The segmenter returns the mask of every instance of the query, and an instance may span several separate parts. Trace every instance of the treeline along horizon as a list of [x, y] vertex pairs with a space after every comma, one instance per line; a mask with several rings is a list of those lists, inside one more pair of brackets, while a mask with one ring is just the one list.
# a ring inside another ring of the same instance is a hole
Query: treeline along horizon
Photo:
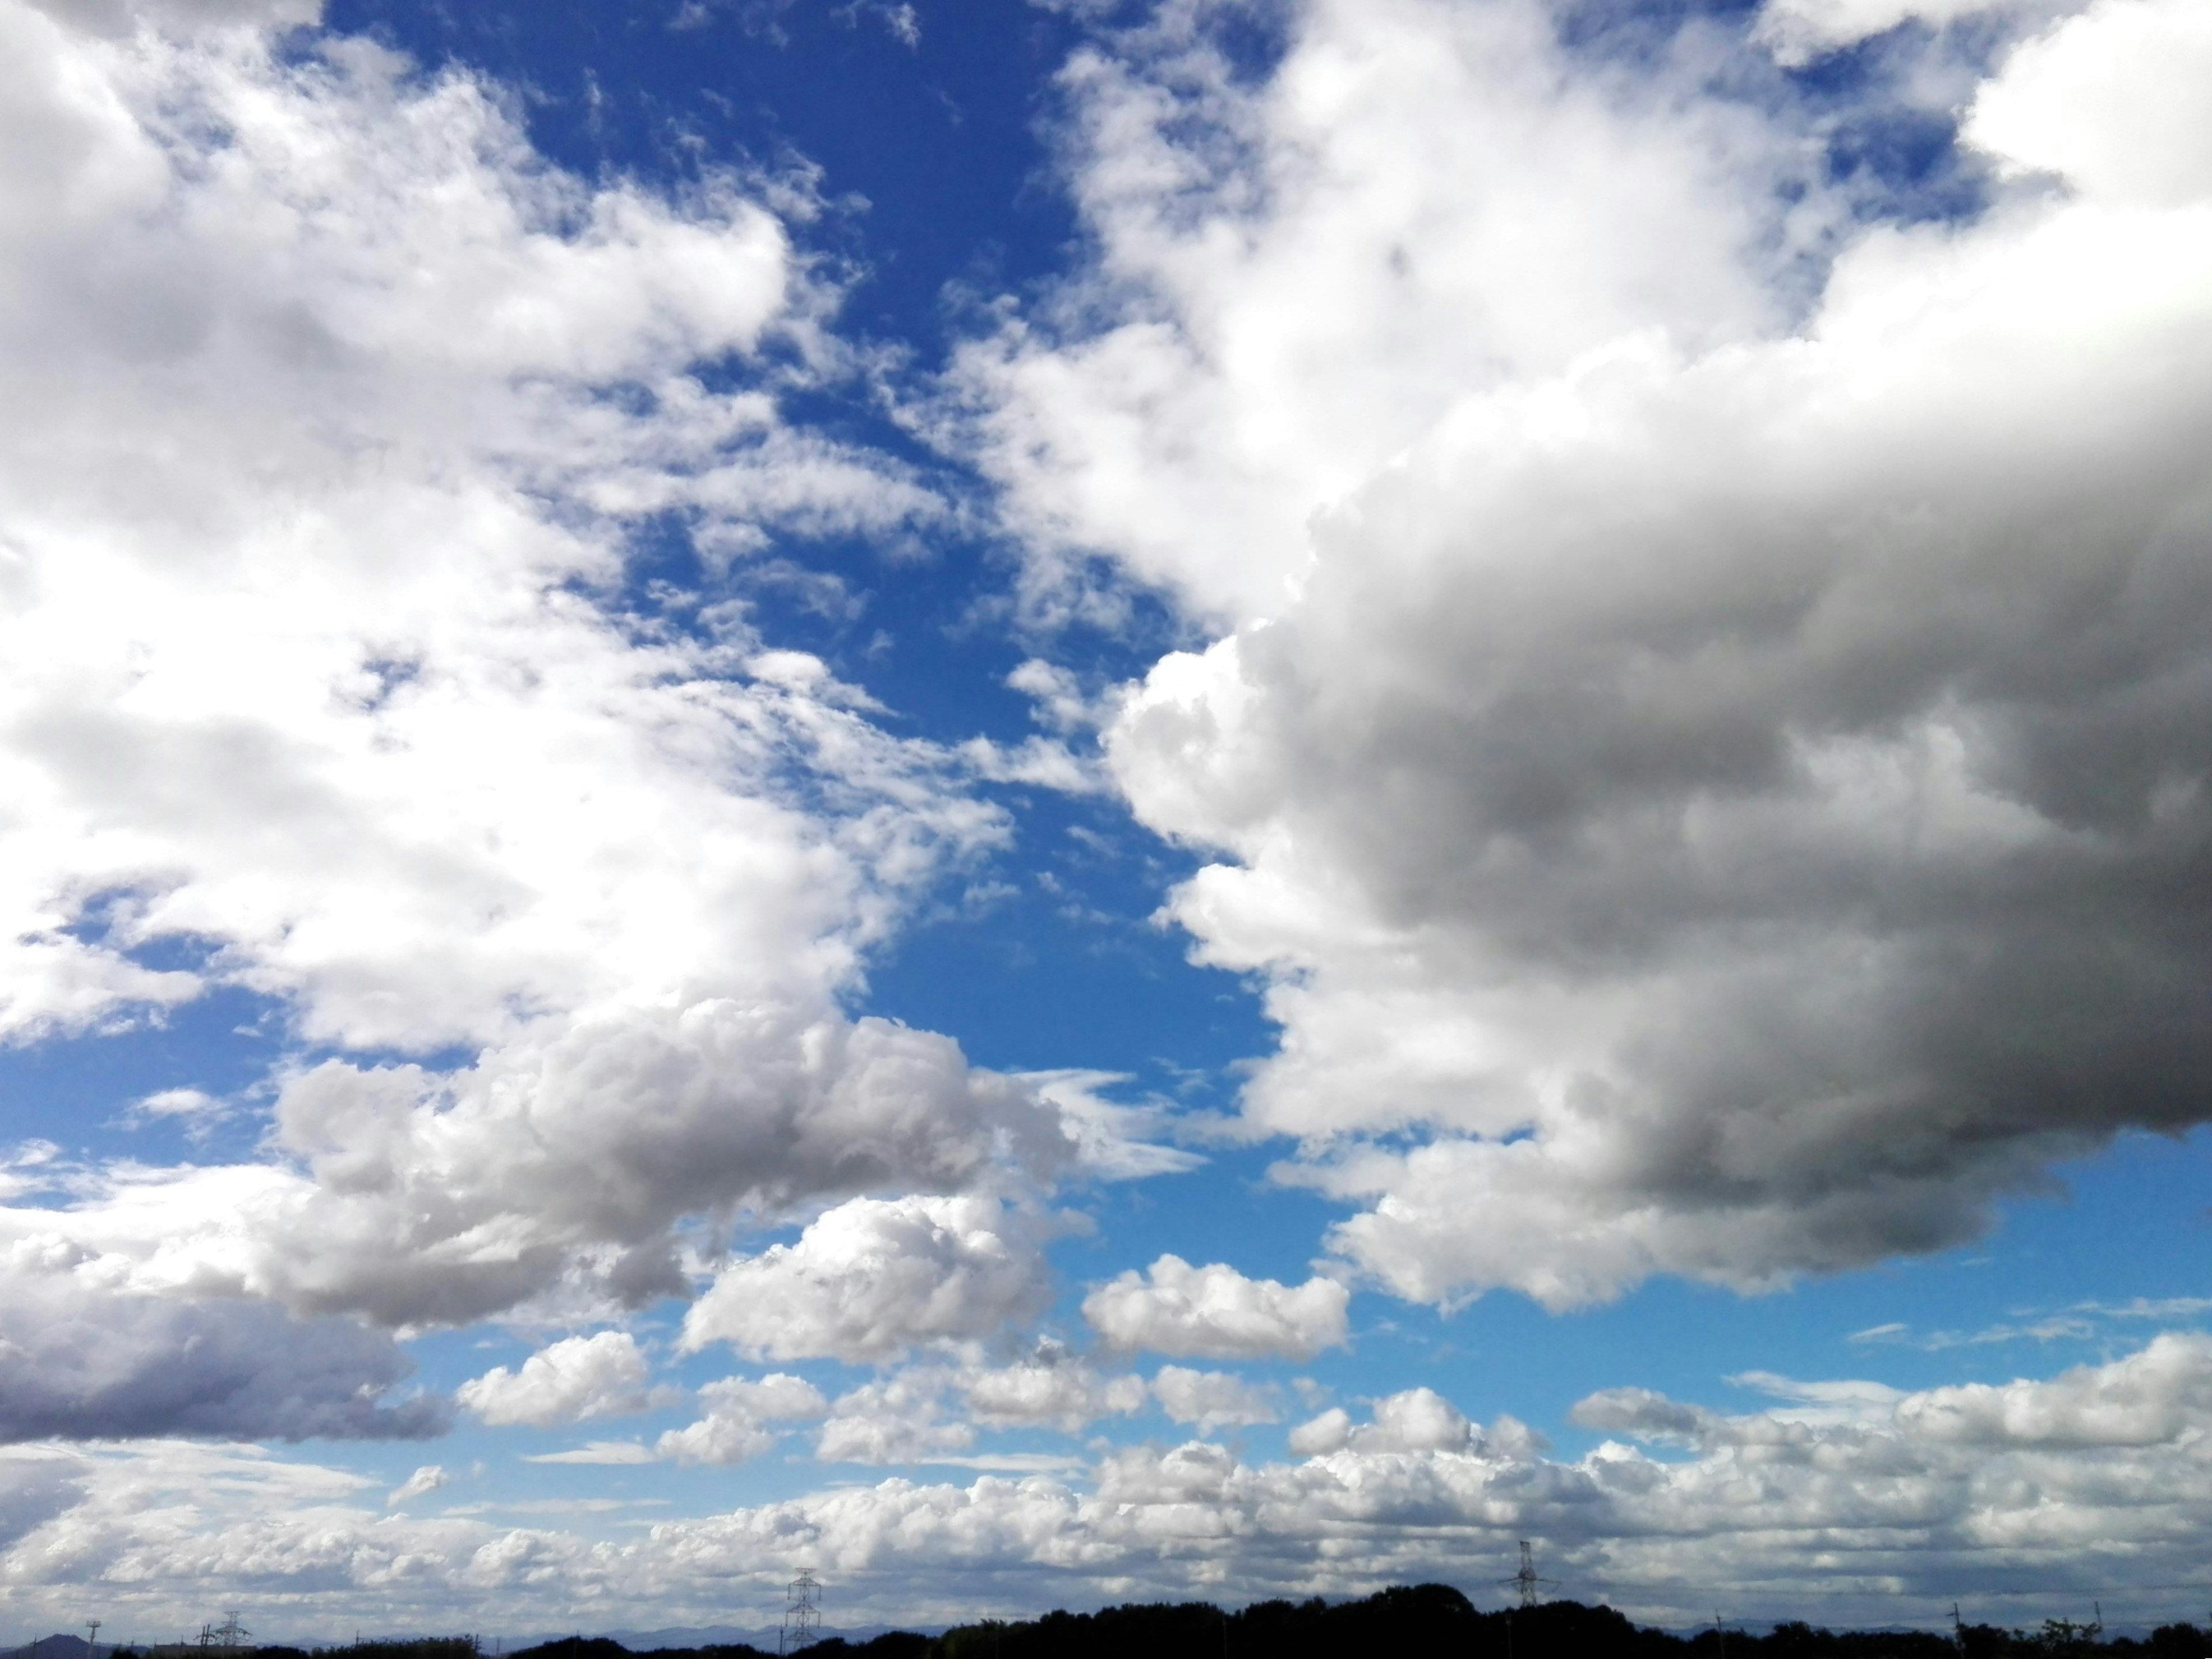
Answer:
[[[1086, 1613], [1054, 1612], [1033, 1620], [960, 1625], [938, 1636], [893, 1631], [859, 1643], [831, 1636], [811, 1644], [814, 1659], [2054, 1659], [2094, 1654], [2112, 1659], [2204, 1659], [2212, 1655], [2212, 1631], [2186, 1623], [2160, 1626], [2147, 1638], [2105, 1638], [2098, 1627], [2054, 1619], [2031, 1631], [1967, 1623], [1954, 1632], [1903, 1630], [1833, 1631], [1800, 1622], [1780, 1623], [1765, 1635], [1708, 1627], [1686, 1636], [1636, 1624], [1613, 1608], [1561, 1600], [1530, 1607], [1484, 1613], [1449, 1585], [1393, 1587], [1355, 1601], [1269, 1601], [1231, 1612], [1205, 1602], [1127, 1604]], [[338, 1650], [352, 1659], [476, 1659], [481, 1650], [472, 1638], [356, 1644]], [[508, 1652], [502, 1659], [626, 1659], [634, 1651], [611, 1638], [570, 1637]], [[748, 1644], [650, 1650], [653, 1659], [775, 1659]], [[310, 1659], [305, 1650], [271, 1646], [225, 1656], [234, 1659]]]

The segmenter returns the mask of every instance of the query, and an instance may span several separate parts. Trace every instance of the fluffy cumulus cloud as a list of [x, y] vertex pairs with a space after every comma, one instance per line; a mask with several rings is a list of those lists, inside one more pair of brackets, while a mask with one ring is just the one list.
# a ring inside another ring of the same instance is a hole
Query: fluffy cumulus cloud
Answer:
[[[22, 1608], [68, 1610], [82, 1576], [128, 1559], [108, 1589], [125, 1617], [176, 1616], [249, 1561], [265, 1593], [296, 1595], [327, 1618], [374, 1606], [390, 1618], [432, 1618], [471, 1598], [533, 1595], [547, 1609], [589, 1607], [610, 1623], [644, 1612], [700, 1621], [750, 1590], [777, 1595], [781, 1562], [798, 1551], [852, 1588], [854, 1616], [877, 1612], [876, 1587], [896, 1584], [898, 1617], [948, 1619], [1052, 1572], [1068, 1599], [1188, 1595], [1194, 1583], [1228, 1598], [1361, 1590], [1438, 1577], [1481, 1589], [1510, 1566], [1517, 1538], [1545, 1539], [1543, 1565], [1571, 1595], [1677, 1623], [1694, 1620], [1717, 1593], [1746, 1617], [1819, 1615], [1837, 1623], [1937, 1616], [1966, 1578], [1996, 1586], [1978, 1610], [2000, 1620], [2039, 1617], [2054, 1594], [2126, 1595], [2143, 1616], [2185, 1613], [2192, 1552], [2212, 1516], [2212, 1338], [2169, 1334], [2122, 1358], [2039, 1381], [1912, 1394], [1854, 1382], [1768, 1385], [1787, 1399], [1734, 1414], [1632, 1390], [1592, 1396], [1576, 1415], [1610, 1437], [1583, 1457], [1559, 1461], [1510, 1419], [1479, 1425], [1426, 1389], [1387, 1397], [1288, 1461], [1249, 1461], [1208, 1440], [1109, 1451], [1079, 1478], [985, 1476], [965, 1485], [890, 1479], [653, 1527], [609, 1543], [487, 1512], [389, 1516], [359, 1477], [238, 1449], [163, 1445], [87, 1455], [27, 1449], [0, 1463], [0, 1516], [21, 1492], [18, 1536], [0, 1558]], [[716, 1396], [736, 1416], [795, 1418], [821, 1409], [803, 1383], [770, 1376]]]
[[1164, 1412], [1176, 1423], [1194, 1425], [1200, 1434], [1211, 1434], [1223, 1428], [1273, 1423], [1280, 1416], [1273, 1391], [1228, 1373], [1170, 1365], [1162, 1367], [1152, 1380], [1151, 1389]]
[[773, 1373], [758, 1379], [727, 1378], [708, 1383], [699, 1391], [705, 1412], [694, 1424], [663, 1433], [656, 1446], [660, 1456], [681, 1462], [729, 1465], [746, 1462], [774, 1448], [781, 1434], [769, 1425], [821, 1418], [828, 1413], [828, 1402], [814, 1384], [786, 1373]]
[[[360, 1315], [392, 1326], [466, 1321], [540, 1297], [605, 1310], [682, 1287], [670, 1233], [693, 1213], [815, 1204], [861, 1190], [960, 1190], [1000, 1164], [1048, 1172], [1072, 1146], [1027, 1085], [972, 1071], [951, 1040], [844, 1013], [860, 958], [932, 873], [1004, 836], [948, 752], [884, 734], [819, 661], [759, 637], [718, 577], [775, 536], [904, 536], [945, 509], [908, 469], [788, 424], [780, 400], [848, 370], [824, 322], [836, 301], [794, 251], [791, 227], [811, 211], [802, 184], [711, 171], [667, 191], [548, 167], [495, 89], [458, 69], [428, 75], [364, 39], [271, 33], [305, 13], [283, 5], [0, 3], [0, 1038], [23, 1043], [115, 1031], [223, 988], [266, 998], [302, 1048], [333, 1056], [285, 1076], [266, 1163], [79, 1182], [65, 1212], [26, 1208], [0, 1218], [0, 1239], [58, 1229], [140, 1292], [269, 1298], [301, 1315]], [[634, 526], [688, 525], [708, 581], [699, 592], [632, 582], [625, 562]]]
[[812, 1449], [821, 1461], [873, 1465], [957, 1461], [994, 1468], [1009, 1455], [974, 1452], [981, 1430], [1046, 1428], [1073, 1433], [1100, 1420], [1144, 1410], [1150, 1398], [1143, 1379], [1127, 1374], [1107, 1375], [1059, 1343], [1045, 1340], [1028, 1358], [1006, 1364], [989, 1364], [974, 1358], [911, 1365], [878, 1376], [830, 1401], [811, 1383], [785, 1374], [714, 1383], [701, 1391], [707, 1412], [695, 1425], [661, 1436], [659, 1455], [682, 1462], [732, 1463], [756, 1457], [775, 1446], [786, 1431], [766, 1425], [819, 1419]]
[[923, 1342], [988, 1336], [1006, 1324], [1041, 1313], [1050, 1290], [1037, 1219], [987, 1195], [916, 1196], [896, 1200], [855, 1199], [827, 1212], [806, 1227], [797, 1241], [730, 1261], [686, 1314], [683, 1340], [692, 1348], [720, 1340], [755, 1358], [883, 1361]]
[[1069, 106], [1067, 178], [1098, 248], [1096, 270], [1066, 295], [1070, 325], [1048, 309], [967, 349], [956, 370], [981, 464], [1004, 485], [1010, 521], [1028, 539], [1042, 600], [1065, 594], [1088, 555], [1104, 552], [1211, 618], [1273, 613], [1310, 559], [1306, 526], [1315, 508], [1353, 490], [1467, 393], [1504, 373], [1546, 374], [1616, 336], [1667, 324], [1694, 342], [1725, 338], [1777, 317], [1775, 301], [1741, 252], [1756, 244], [1783, 262], [1821, 227], [1763, 209], [1765, 188], [1802, 165], [1788, 147], [1708, 100], [1685, 120], [1680, 87], [1660, 74], [1639, 94], [1577, 70], [1554, 41], [1553, 9], [1531, 0], [1469, 7], [1438, 0], [1316, 0], [1285, 10], [1292, 38], [1282, 63], [1257, 84], [1208, 33], [1225, 9], [1176, 3], [1077, 54], [1060, 76]]
[[1291, 1450], [1310, 1455], [1330, 1454], [1347, 1449], [1360, 1452], [1456, 1451], [1468, 1448], [1475, 1430], [1470, 1421], [1449, 1402], [1428, 1388], [1418, 1388], [1377, 1401], [1368, 1423], [1357, 1425], [1344, 1408], [1333, 1408], [1293, 1431], [1290, 1437]]
[[946, 1391], [952, 1380], [943, 1370], [918, 1367], [863, 1385], [836, 1399], [816, 1439], [816, 1455], [823, 1462], [880, 1465], [931, 1462], [966, 1452], [976, 1441], [974, 1424], [951, 1412]]
[[1244, 1127], [1300, 1143], [1281, 1171], [1355, 1206], [1333, 1243], [1376, 1283], [1440, 1304], [1504, 1285], [1562, 1307], [1607, 1297], [1656, 1271], [1750, 1285], [1956, 1243], [1984, 1225], [1994, 1199], [2127, 1127], [2175, 1130], [2212, 1116], [2212, 981], [2202, 872], [2212, 840], [2212, 149], [2204, 138], [2208, 17], [2191, 0], [2100, 0], [2071, 15], [2009, 10], [2014, 36], [1960, 100], [1962, 142], [1990, 196], [1971, 219], [1900, 227], [1847, 187], [1796, 189], [1764, 156], [1818, 153], [1795, 119], [1701, 94], [1660, 107], [1675, 59], [1622, 88], [1588, 63], [1566, 70], [1542, 8], [1392, 2], [1300, 8], [1283, 62], [1256, 82], [1156, 31], [1071, 73], [1080, 137], [1073, 163], [1102, 260], [1076, 315], [1111, 325], [1003, 336], [972, 364], [1003, 445], [987, 450], [1052, 582], [1088, 550], [1225, 623], [1215, 644], [1162, 659], [1107, 733], [1111, 767], [1142, 818], [1213, 859], [1170, 902], [1204, 962], [1263, 977], [1281, 1040], [1245, 1091]]
[[1307, 1358], [1346, 1340], [1349, 1292], [1340, 1282], [1318, 1276], [1294, 1287], [1270, 1279], [1252, 1279], [1222, 1262], [1196, 1267], [1174, 1255], [1164, 1255], [1143, 1273], [1129, 1270], [1088, 1294], [1082, 1305], [1084, 1317], [1110, 1347], [1125, 1351], [1146, 1350], [1182, 1357]]
[[640, 1411], [653, 1402], [647, 1385], [650, 1367], [647, 1357], [627, 1331], [605, 1331], [559, 1340], [529, 1356], [517, 1370], [499, 1366], [456, 1389], [454, 1398], [487, 1424], [550, 1427], [594, 1417]]
[[1007, 1366], [971, 1366], [960, 1373], [956, 1381], [975, 1419], [993, 1426], [1050, 1425], [1072, 1433], [1102, 1418], [1136, 1413], [1147, 1402], [1143, 1380], [1130, 1375], [1106, 1376], [1056, 1342], [1044, 1341], [1030, 1358]]

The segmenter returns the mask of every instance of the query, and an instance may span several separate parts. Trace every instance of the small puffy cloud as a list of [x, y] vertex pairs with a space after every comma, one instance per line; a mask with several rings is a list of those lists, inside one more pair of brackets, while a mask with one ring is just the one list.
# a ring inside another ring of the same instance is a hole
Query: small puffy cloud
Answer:
[[1721, 1419], [1705, 1408], [1677, 1402], [1657, 1392], [1640, 1387], [1622, 1387], [1599, 1391], [1576, 1401], [1568, 1413], [1571, 1420], [1578, 1425], [1644, 1440], [1670, 1439], [1696, 1443], [1713, 1438], [1719, 1432]]
[[448, 1485], [451, 1478], [447, 1471], [441, 1465], [433, 1464], [418, 1467], [409, 1478], [387, 1495], [386, 1506], [397, 1506]]
[[949, 1339], [980, 1338], [1042, 1310], [1048, 1294], [1048, 1273], [1038, 1243], [1039, 1223], [989, 1196], [915, 1196], [893, 1200], [855, 1199], [827, 1212], [807, 1226], [798, 1241], [727, 1263], [685, 1316], [683, 1341], [692, 1349], [720, 1340], [756, 1358], [836, 1358], [854, 1361], [885, 1360], [918, 1344]]
[[1082, 1304], [1083, 1316], [1109, 1346], [1121, 1351], [1147, 1350], [1181, 1357], [1305, 1358], [1347, 1340], [1348, 1289], [1335, 1280], [1317, 1277], [1293, 1288], [1273, 1280], [1249, 1279], [1225, 1263], [1195, 1267], [1172, 1255], [1163, 1255], [1145, 1274], [1130, 1269], [1091, 1292]]
[[838, 1398], [817, 1437], [815, 1453], [821, 1461], [881, 1465], [930, 1462], [936, 1455], [963, 1453], [975, 1443], [975, 1433], [971, 1424], [948, 1415], [945, 1395], [952, 1377], [942, 1370], [917, 1370], [866, 1384]]
[[500, 1365], [455, 1389], [455, 1399], [487, 1424], [552, 1427], [592, 1418], [646, 1410], [653, 1402], [646, 1385], [649, 1370], [647, 1360], [628, 1332], [609, 1331], [565, 1339], [532, 1354], [514, 1371]]
[[699, 1391], [705, 1412], [698, 1420], [686, 1427], [665, 1432], [655, 1445], [659, 1456], [683, 1463], [724, 1466], [744, 1462], [774, 1448], [781, 1436], [768, 1425], [821, 1418], [829, 1411], [828, 1401], [812, 1383], [786, 1373], [772, 1373], [757, 1379], [726, 1378], [706, 1384]]
[[[1456, 1407], [1431, 1389], [1422, 1386], [1376, 1401], [1368, 1424], [1356, 1425], [1343, 1408], [1332, 1408], [1291, 1431], [1290, 1449], [1303, 1455], [1323, 1455], [1346, 1449], [1364, 1455], [1389, 1453], [1463, 1451], [1475, 1444], [1475, 1428]], [[1500, 1444], [1516, 1452], [1531, 1443], [1526, 1426], [1507, 1419], [1509, 1427]]]
[[955, 1381], [975, 1420], [994, 1426], [1050, 1424], [1071, 1433], [1103, 1417], [1126, 1414], [1143, 1408], [1147, 1396], [1143, 1381], [1131, 1375], [1105, 1376], [1058, 1343], [1047, 1341], [1029, 1359], [1005, 1367], [968, 1367], [958, 1373]]
[[1297, 1455], [1309, 1456], [1323, 1455], [1341, 1449], [1349, 1441], [1354, 1425], [1349, 1412], [1341, 1407], [1330, 1407], [1310, 1419], [1292, 1428], [1286, 1438], [1289, 1449]]
[[1273, 1391], [1231, 1374], [1170, 1365], [1162, 1367], [1151, 1381], [1151, 1393], [1172, 1421], [1194, 1425], [1200, 1433], [1211, 1433], [1220, 1428], [1270, 1423], [1279, 1420], [1280, 1413]]

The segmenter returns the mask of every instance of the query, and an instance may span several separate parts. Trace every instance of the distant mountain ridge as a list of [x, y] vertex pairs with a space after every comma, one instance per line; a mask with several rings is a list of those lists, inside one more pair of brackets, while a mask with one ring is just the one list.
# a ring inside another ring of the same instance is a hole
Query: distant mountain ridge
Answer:
[[[7, 1651], [0, 1659], [90, 1659], [90, 1645], [85, 1638], [70, 1634], [57, 1633]], [[106, 1649], [110, 1644], [102, 1642], [101, 1648]]]
[[[770, 1624], [757, 1627], [721, 1626], [599, 1632], [635, 1652], [748, 1644], [771, 1653], [776, 1652], [781, 1633], [781, 1624]], [[933, 1637], [942, 1635], [949, 1626], [940, 1626], [874, 1624], [841, 1627], [825, 1623], [817, 1627], [820, 1638], [839, 1638], [855, 1645], [896, 1630]], [[500, 1638], [501, 1650], [508, 1652], [579, 1634], [573, 1630], [549, 1634]]]

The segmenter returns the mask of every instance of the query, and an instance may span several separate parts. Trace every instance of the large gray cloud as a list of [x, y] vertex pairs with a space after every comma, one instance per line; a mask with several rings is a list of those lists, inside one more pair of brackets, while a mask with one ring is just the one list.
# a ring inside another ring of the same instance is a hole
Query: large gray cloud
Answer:
[[18, 1262], [0, 1286], [0, 1441], [190, 1436], [237, 1439], [410, 1439], [441, 1435], [451, 1419], [450, 1402], [432, 1395], [395, 1399], [392, 1392], [414, 1366], [389, 1337], [344, 1319], [297, 1320], [267, 1303], [118, 1292], [100, 1286], [96, 1262], [90, 1274], [58, 1265], [70, 1253], [56, 1240], [48, 1252], [65, 1252], [43, 1268]]
[[[1494, 309], [1389, 332], [1408, 311], [1331, 274], [1358, 258], [1419, 272], [1425, 244], [1389, 214], [1445, 179], [1368, 100], [1452, 78], [1523, 143], [1564, 124], [1591, 146], [1626, 143], [1656, 117], [1634, 99], [1553, 94], [1559, 52], [1541, 29], [1477, 53], [1451, 7], [1304, 8], [1284, 68], [1244, 105], [1238, 177], [1301, 186], [1202, 197], [1195, 221], [1138, 233], [1097, 206], [1112, 259], [1148, 279], [1149, 323], [1048, 350], [1025, 341], [995, 418], [1041, 441], [1011, 470], [1018, 511], [1076, 522], [1132, 569], [1237, 617], [1226, 638], [1155, 666], [1108, 736], [1115, 774], [1147, 823], [1218, 857], [1169, 904], [1206, 962], [1263, 975], [1282, 1040], [1245, 1091], [1245, 1126], [1304, 1143], [1282, 1173], [1361, 1205], [1335, 1245], [1401, 1294], [1444, 1302], [1500, 1284], [1569, 1305], [1669, 1270], [1748, 1285], [1956, 1242], [1986, 1224], [1992, 1199], [2127, 1126], [2170, 1131], [2212, 1118], [2212, 251], [2206, 14], [2171, 0], [2105, 0], [2017, 46], [1966, 100], [1963, 134], [2001, 183], [1997, 204], [1972, 225], [1853, 232], [1796, 331], [1780, 334], [1718, 276], [1670, 293], [1631, 282], [1650, 252], [1639, 221], [1607, 219], [1601, 195], [1561, 193], [1593, 270], [1478, 223], [1501, 304], [1532, 304], [1542, 282], [1632, 284], [1544, 349], [1483, 356]], [[1256, 432], [1308, 470], [1278, 465], [1273, 507], [1220, 523], [1154, 491], [1114, 516], [1130, 452], [1115, 422], [1139, 396], [1204, 401], [1222, 418], [1184, 457], [1237, 477]], [[1726, 251], [1715, 202], [1753, 180], [1714, 171], [1707, 103], [1653, 148], [1695, 268]], [[1136, 94], [1120, 69], [1084, 177], [1096, 191], [1195, 153]], [[1386, 453], [1336, 430], [1391, 375], [1407, 387]], [[1279, 251], [1327, 228], [1351, 240], [1309, 280]], [[1155, 343], [1150, 376], [1109, 371], [1121, 335]], [[1325, 138], [1299, 123], [1331, 99], [1358, 118]], [[1362, 330], [1375, 349], [1355, 372], [1323, 347]], [[1773, 276], [1740, 246], [1717, 267]]]

